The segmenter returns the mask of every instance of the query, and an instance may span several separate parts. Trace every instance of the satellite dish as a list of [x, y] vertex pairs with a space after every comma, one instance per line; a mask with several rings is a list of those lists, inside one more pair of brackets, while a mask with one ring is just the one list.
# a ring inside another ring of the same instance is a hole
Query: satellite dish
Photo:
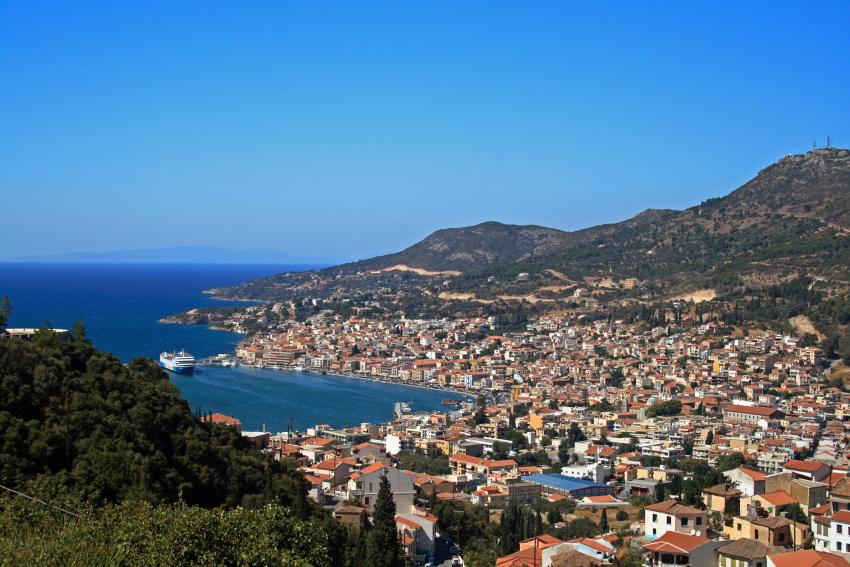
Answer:
[[701, 536], [701, 531], [697, 530], [695, 535], [697, 536]]
[[696, 530], [695, 529], [691, 529], [690, 532], [691, 535], [698, 535]]

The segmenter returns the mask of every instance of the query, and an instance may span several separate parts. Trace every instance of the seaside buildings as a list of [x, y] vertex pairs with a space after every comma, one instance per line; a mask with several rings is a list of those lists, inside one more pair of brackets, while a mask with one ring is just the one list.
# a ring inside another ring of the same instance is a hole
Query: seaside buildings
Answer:
[[[831, 379], [821, 352], [795, 336], [764, 329], [727, 327], [684, 320], [653, 328], [621, 321], [546, 317], [519, 330], [500, 329], [490, 318], [419, 320], [337, 316], [327, 311], [301, 322], [290, 320], [252, 335], [240, 344], [236, 355], [242, 364], [308, 369], [447, 390], [444, 411], [417, 413], [401, 409], [385, 423], [340, 430], [320, 425], [304, 433], [270, 435], [263, 450], [298, 462], [312, 486], [311, 496], [355, 522], [367, 521], [380, 475], [390, 477], [399, 513], [399, 533], [411, 555], [422, 559], [433, 549], [430, 532], [435, 502], [450, 501], [489, 509], [496, 519], [510, 505], [539, 510], [545, 505], [558, 510], [543, 522], [544, 531], [564, 530], [591, 510], [611, 510], [603, 527], [599, 516], [590, 516], [592, 524], [629, 543], [609, 547], [563, 538], [537, 542], [537, 560], [554, 561], [555, 549], [604, 565], [618, 554], [638, 552], [646, 565], [715, 565], [722, 567], [784, 565], [783, 555], [809, 548], [832, 554], [850, 554], [850, 523], [842, 516], [850, 507], [847, 418], [850, 413], [850, 395]], [[528, 543], [502, 560], [500, 564], [530, 565]]]

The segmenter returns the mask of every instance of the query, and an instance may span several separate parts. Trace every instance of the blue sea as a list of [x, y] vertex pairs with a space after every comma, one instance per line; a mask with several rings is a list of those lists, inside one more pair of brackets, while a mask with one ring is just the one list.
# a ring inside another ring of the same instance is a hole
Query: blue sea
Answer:
[[[0, 296], [9, 296], [12, 302], [11, 327], [37, 327], [47, 320], [54, 327], [71, 328], [78, 319], [84, 323], [89, 337], [97, 348], [110, 352], [126, 363], [138, 355], [158, 359], [160, 351], [184, 348], [197, 357], [232, 352], [241, 336], [197, 325], [171, 325], [157, 323], [162, 317], [197, 307], [217, 305], [241, 305], [237, 302], [223, 302], [201, 292], [206, 289], [225, 286], [284, 271], [312, 269], [317, 266], [298, 265], [170, 264], [86, 264], [0, 263]], [[286, 431], [290, 418], [294, 427], [301, 429], [320, 423], [340, 426], [389, 421], [396, 401], [410, 402], [416, 410], [438, 409], [445, 394], [430, 390], [308, 373], [282, 372], [244, 368], [199, 367], [192, 376], [172, 376], [172, 380], [193, 408], [224, 413], [240, 418], [246, 430], [260, 430], [264, 425], [271, 431]]]

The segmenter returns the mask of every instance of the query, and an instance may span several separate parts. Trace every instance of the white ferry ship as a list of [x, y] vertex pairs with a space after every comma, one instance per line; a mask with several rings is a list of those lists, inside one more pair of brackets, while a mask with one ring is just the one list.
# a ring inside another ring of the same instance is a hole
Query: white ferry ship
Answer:
[[195, 358], [184, 350], [177, 352], [162, 352], [160, 355], [160, 365], [164, 368], [175, 373], [192, 373], [195, 365]]

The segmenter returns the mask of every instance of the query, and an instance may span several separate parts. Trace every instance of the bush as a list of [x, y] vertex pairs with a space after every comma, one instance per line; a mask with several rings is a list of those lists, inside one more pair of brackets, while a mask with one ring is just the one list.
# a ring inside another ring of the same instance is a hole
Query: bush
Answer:
[[151, 567], [165, 565], [217, 566], [222, 565], [256, 565], [297, 567], [330, 566], [328, 535], [319, 525], [293, 517], [287, 509], [274, 505], [252, 510], [242, 508], [209, 510], [178, 505], [155, 506], [145, 503], [126, 503], [83, 512], [79, 518], [67, 515], [57, 518], [61, 513], [27, 501], [6, 499], [0, 502], [0, 555], [5, 566], [45, 566], [86, 565]]

